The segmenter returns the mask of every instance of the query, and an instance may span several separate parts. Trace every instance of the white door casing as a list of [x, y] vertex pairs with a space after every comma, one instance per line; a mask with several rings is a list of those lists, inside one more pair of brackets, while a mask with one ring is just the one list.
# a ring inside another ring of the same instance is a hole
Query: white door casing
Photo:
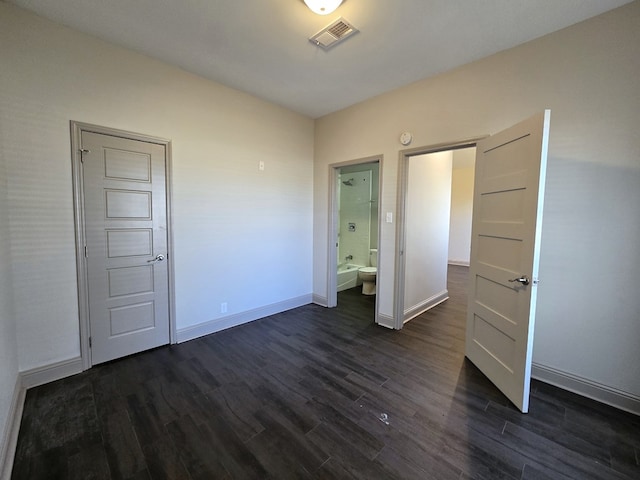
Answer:
[[[319, 304], [332, 308], [337, 306], [338, 302], [337, 287], [337, 271], [339, 242], [338, 237], [339, 225], [339, 180], [340, 170], [344, 167], [366, 164], [378, 164], [378, 192], [382, 191], [382, 182], [383, 160], [382, 156], [375, 156], [333, 164], [329, 164], [329, 190], [328, 194], [329, 202], [328, 228], [327, 271], [327, 289], [326, 302], [320, 301]], [[377, 242], [378, 248], [378, 271], [376, 284], [377, 294], [380, 283], [380, 265], [379, 261], [380, 251], [381, 213], [380, 207], [382, 198], [379, 193], [377, 200], [377, 206], [378, 216], [376, 220], [378, 224], [377, 230], [378, 234]], [[375, 323], [380, 323], [379, 305], [380, 295], [376, 294], [375, 305]]]
[[81, 165], [82, 177], [86, 276], [87, 282], [91, 364], [96, 364], [169, 343], [170, 333], [167, 210], [166, 173], [166, 145], [82, 130], [80, 135]]
[[480, 137], [475, 137], [455, 142], [448, 142], [422, 147], [414, 148], [401, 152], [398, 164], [398, 188], [396, 222], [396, 235], [395, 276], [393, 318], [385, 326], [398, 330], [402, 329], [406, 318], [405, 313], [406, 268], [406, 257], [405, 253], [408, 233], [407, 205], [409, 191], [409, 163], [413, 157], [448, 151], [471, 148], [475, 148], [478, 141], [488, 137], [485, 135]]
[[466, 335], [466, 355], [524, 414], [528, 411], [533, 344], [546, 165], [550, 116], [550, 111], [546, 110], [506, 130], [480, 141], [477, 145], [472, 231], [470, 277]]

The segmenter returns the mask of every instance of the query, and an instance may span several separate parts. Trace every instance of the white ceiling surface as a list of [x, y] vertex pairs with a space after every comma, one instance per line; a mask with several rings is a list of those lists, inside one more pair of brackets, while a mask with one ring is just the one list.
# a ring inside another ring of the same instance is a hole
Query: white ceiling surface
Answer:
[[[314, 118], [330, 113], [390, 90], [448, 70], [557, 30], [630, 2], [622, 0], [347, 0], [332, 14], [323, 17], [313, 13], [300, 0], [5, 0], [70, 27], [174, 65], [220, 83], [246, 92]], [[341, 16], [361, 31], [327, 52], [309, 43], [308, 38]]]

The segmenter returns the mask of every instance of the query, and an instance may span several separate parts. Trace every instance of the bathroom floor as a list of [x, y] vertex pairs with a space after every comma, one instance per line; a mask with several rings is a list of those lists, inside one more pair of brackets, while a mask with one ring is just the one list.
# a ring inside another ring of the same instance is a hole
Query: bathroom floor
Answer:
[[363, 321], [370, 320], [371, 323], [374, 323], [376, 295], [362, 295], [362, 285], [356, 287], [339, 292], [338, 293], [338, 308], [345, 313], [349, 313]]
[[269, 479], [514, 479], [640, 479], [640, 418], [539, 382], [533, 382], [529, 415], [522, 415], [464, 356], [467, 268], [450, 267], [449, 300], [408, 323], [400, 332], [373, 325], [374, 297], [363, 296], [357, 288], [341, 292], [335, 310], [309, 305], [182, 344], [160, 348], [96, 367], [84, 373], [27, 391], [12, 479]]

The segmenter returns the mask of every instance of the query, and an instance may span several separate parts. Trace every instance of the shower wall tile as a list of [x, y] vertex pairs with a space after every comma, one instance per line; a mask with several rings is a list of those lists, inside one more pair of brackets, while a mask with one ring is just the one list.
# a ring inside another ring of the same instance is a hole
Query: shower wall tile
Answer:
[[[369, 266], [369, 257], [371, 226], [371, 171], [343, 174], [343, 179], [353, 178], [353, 186], [347, 186], [341, 185], [340, 194], [339, 253], [338, 263], [344, 263], [346, 256], [352, 255], [354, 259], [349, 262], [365, 266]], [[355, 223], [356, 227], [355, 231], [349, 231], [349, 223]]]

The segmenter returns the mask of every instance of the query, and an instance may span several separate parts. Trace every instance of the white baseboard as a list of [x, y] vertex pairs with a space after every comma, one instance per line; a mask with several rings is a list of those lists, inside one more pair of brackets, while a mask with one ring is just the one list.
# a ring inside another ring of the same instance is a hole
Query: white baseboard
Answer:
[[312, 295], [309, 294], [244, 312], [220, 318], [197, 325], [184, 328], [177, 331], [177, 343], [181, 343], [246, 323], [312, 303]]
[[404, 318], [403, 323], [405, 323], [428, 310], [449, 299], [448, 290], [445, 290], [404, 311]]
[[376, 323], [381, 326], [391, 329], [395, 329], [395, 321], [394, 317], [379, 313], [377, 317]]
[[10, 479], [16, 449], [27, 389], [83, 372], [81, 357], [71, 359], [40, 367], [20, 372], [17, 377], [7, 423], [0, 447], [0, 479]]
[[83, 372], [83, 366], [81, 356], [67, 360], [58, 362], [45, 366], [24, 371], [20, 373], [23, 388], [27, 389], [77, 374]]
[[640, 416], [640, 396], [619, 390], [572, 374], [539, 364], [532, 363], [532, 377], [542, 382], [550, 384], [577, 394]]
[[21, 383], [21, 377], [19, 374], [16, 379], [12, 400], [0, 447], [0, 479], [10, 479], [11, 475], [23, 410], [26, 390]]
[[448, 265], [463, 266], [469, 267], [470, 266], [470, 262], [467, 260], [450, 260], [452, 259], [448, 260]]
[[323, 307], [328, 307], [328, 298], [324, 296], [321, 296], [317, 294], [313, 294], [312, 299], [312, 303], [316, 304]]

